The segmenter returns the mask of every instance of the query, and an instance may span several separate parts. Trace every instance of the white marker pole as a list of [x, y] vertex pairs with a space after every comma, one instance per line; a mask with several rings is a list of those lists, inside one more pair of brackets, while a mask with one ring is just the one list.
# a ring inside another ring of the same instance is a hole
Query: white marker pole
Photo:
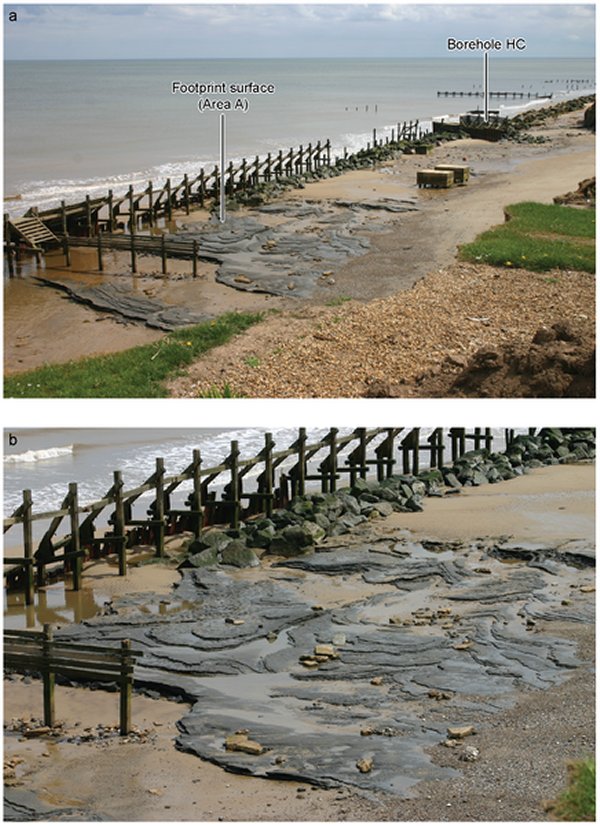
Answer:
[[225, 179], [226, 157], [226, 131], [225, 114], [221, 113], [220, 116], [220, 202], [219, 219], [221, 223], [225, 223], [226, 217], [225, 192]]
[[484, 54], [483, 83], [484, 95], [484, 120], [487, 124], [489, 117], [489, 55], [487, 51]]

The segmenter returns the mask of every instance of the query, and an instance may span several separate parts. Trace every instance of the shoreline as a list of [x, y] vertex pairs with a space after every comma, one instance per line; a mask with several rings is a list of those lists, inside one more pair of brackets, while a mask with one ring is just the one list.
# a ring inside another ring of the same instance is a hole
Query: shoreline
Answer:
[[[173, 748], [177, 722], [186, 712], [186, 706], [133, 694], [133, 721], [141, 733], [126, 744], [105, 738], [98, 724], [110, 725], [117, 714], [117, 695], [83, 688], [57, 687], [57, 716], [66, 721], [66, 735], [76, 738], [89, 729], [90, 742], [49, 742], [44, 737], [23, 740], [5, 731], [5, 761], [17, 759], [14, 774], [19, 785], [6, 787], [9, 798], [25, 793], [28, 806], [47, 806], [50, 818], [58, 808], [79, 811], [81, 820], [100, 813], [113, 820], [222, 820], [314, 821], [317, 810], [321, 821], [447, 820], [449, 805], [455, 820], [496, 820], [490, 809], [492, 800], [503, 820], [549, 820], [541, 802], [561, 790], [566, 760], [593, 746], [593, 677], [588, 666], [593, 656], [593, 626], [547, 620], [537, 620], [540, 637], [552, 632], [577, 644], [583, 663], [568, 680], [542, 690], [515, 692], [515, 703], [491, 715], [478, 716], [473, 710], [466, 717], [477, 724], [477, 736], [471, 740], [481, 751], [481, 761], [471, 766], [460, 762], [454, 752], [436, 745], [430, 751], [434, 764], [450, 766], [457, 773], [451, 780], [423, 781], [412, 788], [408, 799], [377, 791], [367, 794], [349, 786], [327, 790], [305, 782], [267, 780], [227, 773], [210, 762]], [[521, 503], [521, 521], [509, 521], [515, 540], [529, 541], [533, 530], [543, 541], [574, 536], [569, 519], [576, 513], [585, 516], [579, 538], [593, 542], [594, 494], [594, 466], [584, 464], [541, 468], [504, 484], [465, 489], [445, 515], [435, 510], [445, 502], [430, 498], [409, 529], [395, 520], [410, 516], [400, 513], [371, 523], [372, 538], [434, 536], [443, 523], [440, 539], [492, 536], [497, 525], [506, 523], [506, 497]], [[354, 591], [346, 576], [320, 586], [316, 575], [294, 576], [294, 587], [340, 612], [348, 600], [367, 600], [365, 585]], [[42, 687], [34, 681], [28, 685], [18, 678], [5, 683], [5, 719], [40, 716]], [[273, 568], [237, 572], [234, 577], [247, 586], [271, 575], [273, 583], [285, 582], [291, 573]], [[541, 521], [530, 497], [536, 498], [541, 511], [565, 521], [565, 534], [552, 533], [552, 519]], [[568, 568], [564, 589], [594, 580], [589, 573]], [[139, 568], [132, 575], [129, 591], [141, 591], [151, 569]], [[80, 773], [84, 754], [95, 761], [94, 783]], [[509, 787], [524, 758], [529, 766], [518, 783], [518, 793], [508, 794]], [[428, 708], [432, 721], [453, 711], [435, 703]], [[386, 587], [371, 585], [371, 599], [386, 593]], [[182, 799], [176, 790], [183, 783], [193, 792]], [[561, 747], [552, 749], [552, 759], [548, 759], [549, 744], [559, 740]], [[529, 722], [530, 730], [523, 750], [522, 732]], [[583, 597], [571, 591], [568, 598], [582, 604]], [[114, 786], [115, 771], [126, 781]], [[556, 714], [567, 703], [569, 715]], [[471, 550], [472, 565], [480, 556]], [[481, 525], [491, 530], [480, 534]]]

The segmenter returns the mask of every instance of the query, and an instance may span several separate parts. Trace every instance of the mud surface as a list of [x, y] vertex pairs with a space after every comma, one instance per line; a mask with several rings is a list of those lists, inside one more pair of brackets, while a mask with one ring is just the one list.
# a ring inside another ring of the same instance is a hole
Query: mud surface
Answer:
[[[182, 610], [164, 616], [147, 614], [146, 597], [125, 597], [115, 603], [118, 613], [57, 631], [60, 638], [95, 643], [131, 638], [133, 647], [144, 651], [135, 679], [147, 689], [187, 698], [194, 705], [179, 723], [178, 747], [235, 772], [262, 777], [297, 780], [319, 786], [345, 784], [369, 791], [387, 791], [403, 796], [419, 781], [452, 778], [457, 769], [433, 763], [430, 749], [446, 739], [448, 727], [481, 724], [512, 707], [525, 694], [560, 684], [581, 663], [574, 643], [552, 629], [564, 623], [590, 624], [594, 616], [593, 572], [594, 554], [589, 543], [531, 544], [499, 540], [414, 542], [404, 531], [376, 542], [366, 528], [363, 536], [308, 556], [284, 560], [246, 572], [222, 570], [186, 570], [175, 595]], [[237, 731], [255, 744], [255, 754], [226, 750], [225, 740]]]

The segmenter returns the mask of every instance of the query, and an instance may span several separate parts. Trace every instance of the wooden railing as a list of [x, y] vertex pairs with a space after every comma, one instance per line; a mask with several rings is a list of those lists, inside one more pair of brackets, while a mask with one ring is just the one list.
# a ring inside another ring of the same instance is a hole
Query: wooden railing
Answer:
[[129, 640], [122, 640], [119, 649], [103, 646], [94, 646], [54, 640], [51, 625], [45, 625], [42, 632], [26, 630], [5, 630], [3, 648], [5, 668], [19, 672], [38, 672], [42, 674], [43, 688], [44, 722], [46, 726], [53, 727], [55, 723], [55, 679], [56, 673], [73, 680], [118, 682], [120, 691], [120, 734], [127, 735], [131, 730], [131, 700], [135, 657], [143, 655], [142, 651], [132, 649]]

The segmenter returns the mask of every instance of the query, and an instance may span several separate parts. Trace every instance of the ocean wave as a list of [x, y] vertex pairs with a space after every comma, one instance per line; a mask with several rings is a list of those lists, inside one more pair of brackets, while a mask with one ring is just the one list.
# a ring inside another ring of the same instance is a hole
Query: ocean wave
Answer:
[[66, 446], [60, 446], [37, 450], [29, 450], [19, 454], [13, 454], [4, 456], [4, 463], [9, 464], [29, 464], [41, 461], [49, 460], [73, 455], [74, 451], [74, 445], [68, 445]]

